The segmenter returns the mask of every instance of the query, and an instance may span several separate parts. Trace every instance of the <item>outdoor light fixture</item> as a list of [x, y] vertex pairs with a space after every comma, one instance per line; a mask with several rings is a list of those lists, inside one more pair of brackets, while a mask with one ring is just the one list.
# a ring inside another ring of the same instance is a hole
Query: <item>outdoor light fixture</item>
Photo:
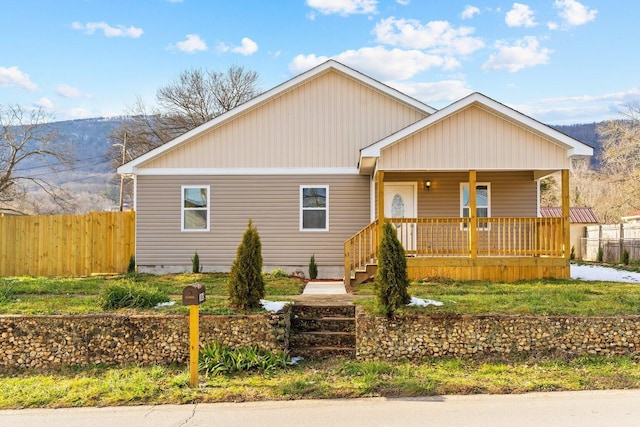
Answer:
[[430, 179], [428, 179], [424, 181], [424, 187], [426, 191], [430, 191], [431, 185], [432, 184]]

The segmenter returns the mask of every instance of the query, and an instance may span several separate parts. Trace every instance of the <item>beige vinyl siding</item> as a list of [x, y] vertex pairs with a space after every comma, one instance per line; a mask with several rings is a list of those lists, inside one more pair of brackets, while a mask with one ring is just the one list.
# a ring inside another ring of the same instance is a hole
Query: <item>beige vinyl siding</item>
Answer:
[[257, 106], [240, 116], [235, 117], [188, 142], [144, 164], [142, 168], [208, 168], [357, 167], [359, 150], [425, 117], [424, 113], [335, 70], [331, 70], [301, 84]]
[[[319, 266], [341, 266], [343, 262], [343, 245], [345, 240], [369, 223], [369, 176], [349, 175], [305, 176], [301, 175], [277, 176], [139, 176], [137, 180], [137, 263], [141, 266], [184, 266], [187, 270], [191, 265], [191, 259], [197, 249], [201, 263], [206, 267], [226, 271], [232, 263], [249, 219], [257, 226], [261, 239], [265, 267], [305, 266], [305, 272], [311, 255], [315, 254]], [[181, 232], [180, 215], [181, 185], [210, 185], [210, 232]], [[300, 185], [327, 185], [329, 189], [329, 231], [299, 231], [300, 199]]]
[[382, 150], [378, 168], [386, 170], [401, 170], [430, 169], [434, 170], [489, 169], [565, 169], [569, 167], [569, 160], [565, 149], [520, 126], [492, 113], [475, 106], [471, 106], [432, 125], [413, 135]]
[[[418, 217], [460, 217], [460, 183], [468, 182], [468, 173], [464, 172], [447, 173], [439, 172], [401, 173], [397, 172], [387, 172], [385, 176], [385, 182], [396, 181], [413, 181], [418, 182]], [[490, 183], [491, 201], [491, 217], [537, 217], [537, 184], [533, 177], [533, 173], [529, 171], [511, 171], [507, 172], [477, 172], [477, 183]], [[423, 189], [422, 182], [427, 178], [433, 182], [430, 192]]]

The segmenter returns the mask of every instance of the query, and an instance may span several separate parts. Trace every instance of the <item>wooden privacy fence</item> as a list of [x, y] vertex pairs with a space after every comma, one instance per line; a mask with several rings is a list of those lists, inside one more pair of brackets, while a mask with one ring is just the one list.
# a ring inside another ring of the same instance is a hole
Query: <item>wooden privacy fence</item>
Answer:
[[127, 272], [130, 258], [135, 252], [135, 212], [93, 212], [85, 215], [24, 216], [0, 217], [0, 276], [30, 275], [35, 276], [82, 276], [94, 273], [104, 273]]

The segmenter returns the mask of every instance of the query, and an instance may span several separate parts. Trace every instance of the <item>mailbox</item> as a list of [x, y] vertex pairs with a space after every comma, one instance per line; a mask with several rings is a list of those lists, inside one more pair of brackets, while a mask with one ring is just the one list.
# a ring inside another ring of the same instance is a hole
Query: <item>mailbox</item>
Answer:
[[194, 283], [196, 284], [189, 285], [184, 288], [182, 292], [182, 299], [183, 305], [198, 305], [205, 302], [205, 287], [200, 283]]

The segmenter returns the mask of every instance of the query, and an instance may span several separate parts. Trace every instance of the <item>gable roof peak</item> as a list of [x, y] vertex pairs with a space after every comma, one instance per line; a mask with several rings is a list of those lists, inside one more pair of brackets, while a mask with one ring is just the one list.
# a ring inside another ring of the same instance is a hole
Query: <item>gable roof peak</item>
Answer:
[[120, 174], [135, 174], [137, 167], [191, 140], [196, 136], [204, 133], [227, 120], [254, 108], [262, 103], [283, 93], [292, 88], [329, 70], [334, 70], [350, 77], [357, 81], [374, 89], [400, 102], [410, 106], [422, 112], [426, 115], [432, 114], [438, 110], [379, 81], [341, 63], [333, 59], [329, 59], [324, 62], [274, 87], [229, 111], [228, 111], [205, 123], [119, 167], [116, 171]]

